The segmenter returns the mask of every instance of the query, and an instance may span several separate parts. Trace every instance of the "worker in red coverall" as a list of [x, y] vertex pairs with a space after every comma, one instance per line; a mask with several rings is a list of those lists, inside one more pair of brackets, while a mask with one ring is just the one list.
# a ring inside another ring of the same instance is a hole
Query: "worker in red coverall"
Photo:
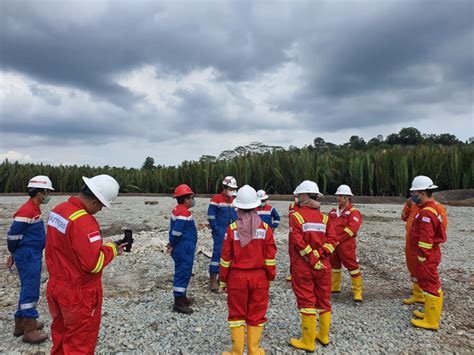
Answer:
[[[330, 298], [331, 294], [331, 271], [329, 257], [335, 250], [337, 243], [336, 233], [328, 217], [317, 209], [306, 206], [307, 201], [311, 199], [315, 200], [320, 194], [318, 186], [314, 181], [304, 180], [296, 189], [294, 193], [298, 196], [299, 208], [289, 215], [290, 228], [289, 241], [289, 251], [292, 279], [292, 287], [297, 299], [297, 305], [301, 315], [302, 336], [300, 339], [290, 338], [290, 344], [296, 348], [314, 352], [316, 339], [325, 346], [329, 343], [329, 333], [331, 314]], [[316, 316], [319, 312], [319, 331], [316, 333]]]
[[[410, 244], [410, 232], [413, 221], [418, 213], [419, 213], [420, 207], [412, 201], [411, 196], [405, 204], [401, 214], [401, 219], [406, 222], [405, 256], [406, 260], [407, 268], [409, 272], [412, 283], [412, 293], [409, 298], [404, 299], [403, 303], [409, 305], [415, 303], [424, 303], [424, 296], [416, 278], [416, 266], [418, 262], [416, 255], [412, 252]], [[433, 200], [435, 203], [437, 212], [441, 217], [445, 230], [447, 230], [448, 224], [446, 209], [442, 204]]]
[[82, 177], [85, 183], [77, 197], [72, 197], [67, 201], [57, 206], [49, 213], [45, 255], [49, 276], [46, 295], [52, 319], [51, 329], [53, 346], [51, 354], [94, 354], [101, 320], [102, 292], [102, 286], [101, 281], [102, 271], [117, 255], [122, 253], [123, 244], [117, 246], [112, 242], [103, 244], [99, 224], [93, 215], [100, 211], [104, 206], [109, 207], [118, 194], [119, 186], [115, 179], [107, 175], [100, 175], [90, 178]]
[[432, 197], [432, 190], [438, 188], [428, 176], [416, 176], [413, 181], [410, 189], [413, 202], [420, 207], [420, 211], [415, 217], [410, 232], [410, 247], [412, 252], [417, 258], [418, 262], [416, 266], [416, 278], [423, 292], [425, 299], [425, 305], [424, 312], [417, 311], [413, 312], [416, 317], [422, 319], [412, 319], [411, 324], [416, 327], [433, 330], [438, 330], [441, 316], [443, 299], [443, 293], [437, 268], [441, 260], [441, 253], [440, 244], [445, 242], [447, 238], [441, 215], [437, 211], [435, 202]]
[[249, 184], [240, 188], [234, 201], [234, 205], [237, 209], [237, 220], [227, 228], [220, 261], [220, 288], [228, 291], [228, 322], [230, 327], [232, 342], [232, 350], [222, 354], [243, 354], [244, 349], [245, 325], [247, 325], [247, 350], [248, 355], [264, 354], [264, 350], [259, 346], [264, 324], [267, 322], [266, 314], [268, 303], [269, 283], [275, 279], [276, 272], [275, 267], [276, 247], [271, 226], [261, 221], [255, 209], [261, 204], [256, 192]]
[[353, 195], [349, 185], [340, 185], [336, 192], [338, 206], [330, 211], [329, 217], [335, 229], [338, 239], [338, 246], [335, 252], [330, 259], [332, 270], [332, 285], [331, 292], [341, 292], [342, 264], [350, 273], [353, 292], [353, 300], [357, 302], [362, 302], [362, 277], [358, 262], [356, 255], [356, 237], [362, 223], [362, 218], [361, 214], [352, 204], [351, 199]]

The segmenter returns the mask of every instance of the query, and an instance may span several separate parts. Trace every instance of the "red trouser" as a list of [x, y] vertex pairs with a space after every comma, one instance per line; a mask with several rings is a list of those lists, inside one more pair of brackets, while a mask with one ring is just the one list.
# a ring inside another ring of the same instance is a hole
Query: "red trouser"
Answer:
[[409, 239], [409, 233], [406, 234], [405, 254], [407, 267], [410, 274], [410, 276], [413, 282], [417, 281], [416, 280], [416, 266], [418, 263], [417, 257], [414, 254], [411, 249]]
[[297, 306], [301, 311], [303, 313], [302, 309], [315, 309], [322, 313], [331, 311], [330, 297], [331, 295], [331, 273], [330, 264], [327, 259], [322, 260], [325, 268], [321, 270], [315, 270], [301, 257], [291, 266], [292, 280], [292, 287], [297, 299]]
[[356, 240], [353, 236], [338, 245], [334, 253], [330, 257], [331, 268], [339, 271], [342, 267], [342, 265], [348, 270], [350, 274], [353, 278], [361, 276], [358, 262], [356, 256]]
[[251, 326], [258, 326], [267, 322], [266, 314], [268, 303], [269, 283], [265, 269], [240, 270], [242, 269], [231, 269], [227, 281], [228, 298], [227, 296], [229, 314], [228, 317], [229, 322], [236, 321], [244, 321]]
[[50, 313], [52, 318], [51, 331], [53, 346], [51, 350], [51, 354], [94, 354], [98, 336], [101, 318], [102, 294], [102, 287], [100, 283], [86, 287], [73, 287], [50, 280], [48, 284], [46, 296]]
[[437, 268], [441, 260], [441, 254], [440, 250], [439, 245], [435, 244], [432, 249], [432, 254], [422, 263], [418, 262], [416, 266], [416, 276], [418, 283], [420, 287], [423, 291], [431, 294], [436, 296], [440, 296], [439, 292], [441, 289], [441, 284]]

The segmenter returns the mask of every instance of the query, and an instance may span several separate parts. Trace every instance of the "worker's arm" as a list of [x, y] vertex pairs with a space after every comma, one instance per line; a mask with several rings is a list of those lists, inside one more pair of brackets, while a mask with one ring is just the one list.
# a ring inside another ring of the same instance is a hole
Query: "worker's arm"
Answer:
[[350, 214], [346, 225], [344, 229], [344, 232], [351, 237], [355, 237], [361, 226], [362, 222], [362, 217], [359, 211], [357, 210], [352, 210]]
[[303, 222], [300, 218], [299, 212], [293, 212], [289, 217], [290, 230], [289, 237], [291, 242], [295, 247], [298, 253], [303, 257], [309, 262], [313, 265], [315, 261], [315, 257], [313, 251], [311, 247], [304, 239], [302, 227]]
[[432, 212], [422, 210], [419, 214], [418, 218], [416, 222], [419, 226], [419, 236], [417, 254], [418, 260], [423, 263], [432, 253], [432, 251], [437, 223], [440, 223], [436, 216]]
[[209, 224], [213, 232], [215, 232], [217, 229], [217, 222], [216, 217], [217, 219], [217, 213], [218, 207], [216, 203], [212, 199], [209, 204], [208, 209], [207, 218], [209, 222]]
[[222, 249], [220, 263], [220, 276], [219, 274], [220, 282], [220, 288], [227, 288], [227, 280], [228, 274], [230, 269], [233, 256], [233, 235], [231, 231], [230, 227], [228, 227], [225, 235], [223, 244]]
[[172, 248], [174, 248], [182, 235], [186, 228], [186, 225], [192, 221], [192, 216], [190, 212], [184, 215], [176, 216], [172, 215], [170, 224], [169, 239], [169, 243]]
[[334, 226], [329, 218], [328, 217], [326, 224], [326, 228], [325, 237], [326, 241], [321, 249], [322, 249], [322, 254], [326, 256], [333, 254], [338, 244], [338, 240], [337, 235]]
[[401, 216], [401, 220], [406, 222], [409, 216], [410, 215], [412, 202], [410, 198], [409, 198], [405, 204], [402, 211]]
[[272, 229], [276, 229], [279, 225], [280, 221], [280, 216], [277, 210], [273, 207], [271, 211], [272, 223]]
[[21, 243], [25, 233], [29, 226], [36, 221], [35, 217], [30, 211], [21, 209], [15, 214], [11, 227], [7, 233], [7, 244], [9, 252], [13, 254]]
[[97, 224], [91, 221], [92, 216], [87, 215], [78, 219], [71, 225], [71, 229], [68, 233], [70, 237], [74, 252], [83, 270], [90, 273], [99, 273], [109, 264], [118, 253], [118, 249], [115, 243], [111, 242], [104, 244]]
[[265, 243], [265, 254], [264, 259], [266, 273], [269, 281], [273, 281], [276, 276], [276, 254], [277, 248], [274, 239], [273, 232], [269, 227], [266, 232]]

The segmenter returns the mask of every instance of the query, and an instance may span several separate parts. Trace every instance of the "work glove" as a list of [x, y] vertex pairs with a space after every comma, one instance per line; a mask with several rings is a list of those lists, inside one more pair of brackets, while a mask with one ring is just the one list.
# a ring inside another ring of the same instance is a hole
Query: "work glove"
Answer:
[[309, 262], [312, 268], [315, 269], [320, 270], [324, 268], [324, 266], [320, 259], [320, 254], [317, 250], [313, 250], [309, 255], [308, 253], [309, 261]]

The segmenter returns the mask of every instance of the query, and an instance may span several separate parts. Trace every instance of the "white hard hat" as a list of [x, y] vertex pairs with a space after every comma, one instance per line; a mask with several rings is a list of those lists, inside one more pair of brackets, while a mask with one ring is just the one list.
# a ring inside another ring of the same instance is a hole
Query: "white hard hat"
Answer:
[[353, 196], [353, 194], [350, 187], [348, 185], [342, 184], [344, 185], [340, 185], [335, 193], [336, 196], [339, 195]]
[[309, 180], [305, 180], [298, 185], [292, 194], [297, 195], [303, 193], [308, 193], [322, 195], [319, 190], [317, 183]]
[[421, 175], [415, 177], [412, 182], [412, 187], [411, 185], [410, 191], [418, 191], [429, 190], [438, 188], [438, 186], [434, 185], [432, 179], [426, 176]]
[[56, 190], [52, 187], [52, 183], [48, 176], [40, 175], [36, 176], [31, 179], [30, 180], [27, 186], [27, 188], [39, 188], [43, 189]]
[[232, 176], [226, 176], [223, 181], [222, 184], [227, 187], [234, 188], [238, 188], [236, 179]]
[[117, 181], [112, 177], [103, 173], [102, 175], [98, 175], [91, 178], [83, 177], [82, 178], [86, 185], [92, 192], [97, 199], [105, 206], [110, 208], [112, 203], [118, 195], [119, 189], [119, 185]]
[[269, 198], [269, 197], [264, 190], [258, 190], [257, 192], [257, 196], [261, 201], [266, 200]]
[[239, 189], [237, 193], [236, 197], [233, 202], [233, 204], [236, 208], [243, 209], [253, 209], [259, 206], [261, 203], [260, 199], [257, 197], [257, 193], [254, 188], [248, 185], [245, 185]]

